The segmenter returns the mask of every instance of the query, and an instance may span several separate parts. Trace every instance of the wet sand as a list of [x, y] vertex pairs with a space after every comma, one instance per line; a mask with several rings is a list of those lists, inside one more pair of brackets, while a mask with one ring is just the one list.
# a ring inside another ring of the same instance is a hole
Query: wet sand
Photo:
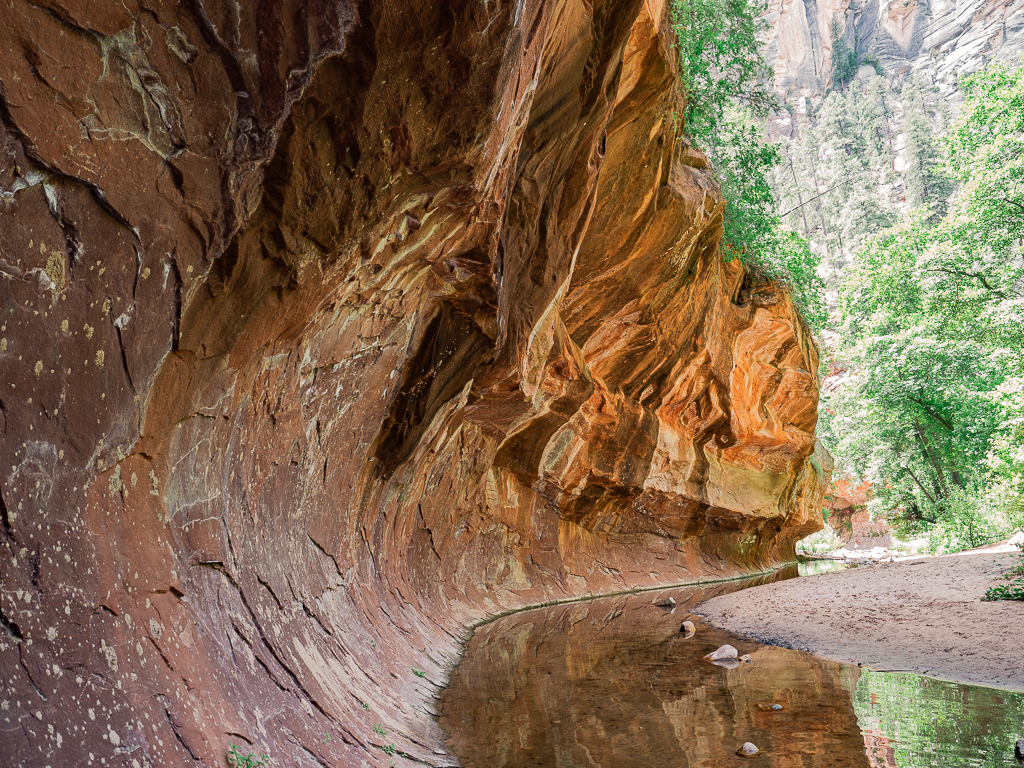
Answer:
[[1024, 602], [982, 602], [986, 589], [1001, 582], [995, 580], [1018, 560], [1017, 549], [1007, 552], [987, 551], [872, 565], [766, 585], [710, 599], [693, 609], [711, 624], [764, 643], [808, 651], [828, 659], [863, 665], [874, 669], [910, 671], [948, 680], [1024, 691]]

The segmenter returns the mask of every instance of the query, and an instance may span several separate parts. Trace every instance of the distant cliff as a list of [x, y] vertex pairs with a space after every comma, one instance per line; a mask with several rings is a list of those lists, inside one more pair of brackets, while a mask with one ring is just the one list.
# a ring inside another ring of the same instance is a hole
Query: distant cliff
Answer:
[[808, 109], [804, 100], [819, 101], [830, 85], [832, 45], [829, 30], [832, 18], [839, 20], [845, 41], [859, 52], [876, 54], [888, 76], [901, 78], [914, 69], [921, 72], [946, 95], [955, 91], [958, 77], [978, 70], [988, 59], [1016, 60], [1024, 50], [1024, 0], [967, 0], [958, 4], [944, 0], [870, 0], [862, 5], [847, 0], [769, 0], [768, 20], [772, 28], [765, 49], [767, 62], [774, 68], [776, 84], [790, 112], [798, 114]]

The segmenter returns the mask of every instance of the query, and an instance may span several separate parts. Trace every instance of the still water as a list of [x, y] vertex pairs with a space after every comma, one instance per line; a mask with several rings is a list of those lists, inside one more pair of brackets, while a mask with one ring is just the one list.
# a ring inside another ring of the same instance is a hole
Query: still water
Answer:
[[[444, 695], [440, 716], [452, 750], [466, 768], [486, 767], [635, 768], [760, 765], [778, 768], [864, 766], [944, 766], [1018, 766], [1012, 752], [1015, 739], [1024, 737], [1024, 694], [943, 682], [911, 674], [880, 673], [819, 659], [803, 652], [761, 645], [704, 625], [687, 610], [708, 597], [759, 583], [764, 580], [618, 596], [533, 610], [505, 617], [478, 628]], [[713, 665], [701, 657], [728, 642], [753, 660], [731, 669]], [[762, 750], [756, 758], [742, 758], [735, 752], [746, 741]], [[652, 603], [670, 594], [678, 602], [674, 611], [655, 607]], [[687, 618], [696, 624], [696, 634], [687, 640], [679, 627]]]

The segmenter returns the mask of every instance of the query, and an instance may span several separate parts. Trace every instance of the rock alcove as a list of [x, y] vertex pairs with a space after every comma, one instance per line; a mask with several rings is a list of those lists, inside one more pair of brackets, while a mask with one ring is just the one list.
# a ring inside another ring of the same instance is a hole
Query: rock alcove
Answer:
[[429, 765], [448, 765], [433, 707], [467, 626], [491, 614], [542, 601], [737, 574], [792, 559], [794, 541], [817, 528], [827, 457], [815, 451], [817, 351], [784, 292], [758, 283], [718, 255], [723, 202], [706, 160], [680, 138], [674, 59], [659, 0], [304, 2], [12, 0], [0, 25], [0, 396], [0, 747], [7, 765], [223, 765], [230, 744], [301, 765], [387, 765], [398, 752]]

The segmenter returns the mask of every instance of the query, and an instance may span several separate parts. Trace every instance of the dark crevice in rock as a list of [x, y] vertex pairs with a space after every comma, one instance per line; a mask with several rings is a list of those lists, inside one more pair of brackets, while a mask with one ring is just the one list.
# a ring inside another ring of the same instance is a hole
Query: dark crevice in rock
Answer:
[[[10, 542], [17, 541], [10, 521], [9, 512], [4, 497], [3, 488], [0, 484], [0, 524], [5, 541]], [[0, 411], [4, 413], [5, 418], [4, 420], [6, 426], [6, 416], [1, 406]]]
[[101, 40], [105, 38], [106, 36], [93, 29], [81, 26], [65, 12], [61, 12], [62, 9], [42, 5], [29, 1], [28, 4], [32, 7], [44, 13], [57, 21], [71, 31], [84, 36], [98, 48]]
[[117, 338], [123, 370], [125, 375], [131, 392], [134, 396], [137, 392], [134, 382], [132, 378], [128, 362], [127, 353], [122, 334], [121, 327], [115, 323], [113, 326]]
[[11, 638], [19, 642], [24, 639], [21, 631], [18, 625], [12, 620], [8, 618], [0, 607], [0, 624]]
[[[333, 721], [337, 719], [329, 714], [324, 708], [309, 692], [301, 682], [296, 674], [283, 660], [265, 634], [257, 615], [250, 606], [244, 590], [219, 562], [196, 563], [197, 566], [210, 568], [221, 574], [230, 585], [235, 589], [253, 624], [262, 645], [270, 654], [279, 667], [287, 674], [296, 690], [289, 691], [291, 694], [304, 699], [327, 719]], [[282, 690], [289, 690], [277, 682], [267, 667], [267, 672]], [[236, 626], [235, 631], [248, 642], [244, 635]], [[259, 661], [259, 656], [254, 653], [254, 657]]]
[[0, 124], [9, 131], [19, 140], [27, 158], [37, 166], [56, 179], [75, 184], [80, 184], [88, 190], [99, 207], [121, 225], [132, 232], [133, 236], [138, 240], [138, 232], [128, 219], [113, 207], [106, 194], [97, 184], [66, 173], [48, 163], [40, 156], [32, 139], [21, 130], [14, 121], [2, 90], [0, 90]]
[[19, 662], [35, 692], [43, 701], [47, 701], [47, 698], [35, 681], [30, 670], [25, 660], [25, 643], [19, 643], [18, 646], [19, 658]]
[[196, 754], [180, 729], [181, 727], [169, 710], [169, 702], [164, 704], [164, 711], [169, 725], [176, 739], [186, 751], [194, 761], [203, 762], [201, 757]]
[[280, 600], [268, 582], [261, 577], [257, 577], [258, 583], [265, 588], [270, 595], [279, 610], [283, 610], [283, 606]]
[[40, 546], [38, 543], [35, 550], [29, 557], [30, 571], [30, 583], [37, 592], [40, 590], [39, 581], [41, 567]]
[[424, 330], [417, 351], [412, 355], [392, 401], [391, 411], [382, 428], [383, 435], [375, 452], [382, 476], [386, 478], [408, 457], [436, 412], [473, 378], [478, 367], [486, 362], [490, 355], [490, 341], [477, 326], [447, 303], [442, 303], [439, 310]]
[[174, 253], [168, 255], [168, 261], [174, 281], [172, 304], [171, 329], [171, 351], [175, 353], [179, 349], [182, 306], [182, 289], [183, 285], [181, 276]]
[[[331, 560], [338, 574], [339, 575], [343, 576], [342, 570], [335, 556], [328, 552], [312, 535], [307, 533], [307, 536], [309, 540], [320, 553]], [[325, 463], [325, 474], [326, 472], [326, 461]]]

